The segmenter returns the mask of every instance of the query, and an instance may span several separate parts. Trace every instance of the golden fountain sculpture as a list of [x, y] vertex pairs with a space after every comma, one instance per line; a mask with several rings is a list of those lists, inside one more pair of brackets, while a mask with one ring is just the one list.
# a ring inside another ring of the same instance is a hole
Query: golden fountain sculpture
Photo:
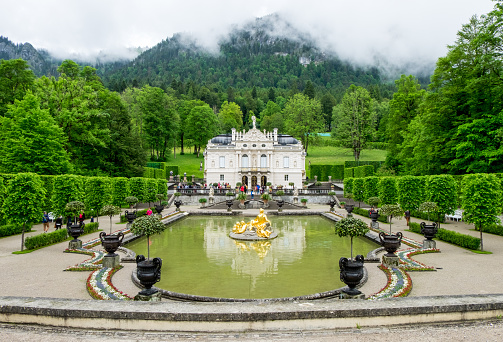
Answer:
[[230, 237], [240, 240], [257, 240], [268, 239], [276, 237], [278, 233], [273, 233], [270, 228], [271, 228], [271, 222], [268, 220], [263, 208], [261, 208], [258, 216], [254, 219], [247, 223], [245, 221], [237, 222], [234, 226], [230, 235]]

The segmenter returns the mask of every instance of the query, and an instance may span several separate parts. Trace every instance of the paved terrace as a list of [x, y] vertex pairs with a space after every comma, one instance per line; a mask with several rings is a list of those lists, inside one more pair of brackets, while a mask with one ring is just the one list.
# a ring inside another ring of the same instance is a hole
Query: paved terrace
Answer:
[[[398, 311], [413, 307], [418, 311], [431, 309], [433, 304], [451, 307], [461, 304], [469, 306], [494, 310], [492, 316], [460, 315], [459, 320], [466, 318], [495, 318], [494, 312], [503, 313], [503, 300], [501, 283], [503, 276], [500, 266], [503, 262], [503, 237], [484, 233], [484, 248], [493, 254], [478, 254], [440, 241], [436, 243], [441, 253], [416, 255], [413, 259], [437, 268], [437, 272], [409, 272], [413, 282], [413, 290], [407, 299], [395, 299], [370, 303], [366, 301], [357, 305], [331, 300], [309, 303], [268, 304], [249, 304], [245, 307], [238, 307], [233, 304], [202, 304], [172, 302], [168, 300], [149, 306], [144, 303], [128, 303], [92, 301], [86, 290], [86, 282], [89, 272], [63, 272], [63, 269], [86, 260], [89, 256], [78, 254], [62, 253], [67, 246], [67, 242], [43, 248], [28, 254], [16, 255], [11, 253], [20, 249], [20, 235], [0, 239], [0, 265], [2, 272], [0, 286], [1, 296], [26, 297], [30, 299], [0, 297], [0, 307], [8, 305], [37, 308], [83, 307], [88, 312], [112, 307], [119, 311], [141, 311], [146, 308], [163, 313], [194, 313], [245, 312], [250, 313], [284, 310], [284, 305], [290, 305], [286, 310], [291, 316], [284, 324], [268, 325], [258, 316], [254, 318], [260, 321], [258, 325], [236, 326], [235, 333], [253, 329], [275, 331], [269, 333], [263, 332], [256, 335], [257, 339], [268, 340], [273, 337], [278, 340], [304, 339], [307, 332], [315, 328], [304, 321], [300, 322], [294, 318], [299, 312], [318, 311], [321, 316], [346, 308], [351, 311], [359, 307], [364, 311], [370, 307], [381, 310], [387, 306], [387, 310]], [[113, 282], [118, 289], [133, 297], [139, 290], [130, 280], [136, 264], [124, 264], [124, 268], [114, 275]], [[377, 292], [386, 284], [386, 276], [377, 268], [377, 264], [367, 264], [369, 280], [361, 289], [367, 296]], [[408, 329], [413, 329], [410, 324], [420, 322], [416, 317], [412, 319], [391, 319], [386, 322], [365, 322], [363, 316], [339, 327], [346, 328], [356, 326], [355, 322], [363, 326], [379, 326], [383, 324], [407, 323]], [[18, 330], [7, 324], [3, 330], [0, 325], [0, 338], [15, 340], [32, 334], [29, 328]], [[479, 237], [479, 232], [471, 230], [472, 226], [461, 222], [451, 222], [441, 225], [444, 228]], [[422, 236], [405, 231], [405, 220], [394, 220], [392, 226], [394, 232], [401, 231], [409, 238], [422, 242]], [[478, 325], [490, 335], [503, 333], [503, 325]], [[309, 335], [315, 340], [337, 340], [326, 331]], [[373, 340], [379, 340], [379, 336], [394, 334], [394, 328], [372, 331]], [[308, 205], [308, 212], [323, 212], [328, 210], [328, 205]], [[107, 233], [110, 229], [108, 217], [99, 217], [100, 227]], [[112, 221], [113, 231], [123, 228], [117, 215]], [[207, 210], [194, 207], [183, 207], [181, 209], [196, 214]], [[211, 335], [204, 335], [204, 339], [219, 336], [230, 340], [238, 335]], [[27, 236], [43, 233], [41, 224], [34, 226], [35, 231], [27, 234]], [[83, 242], [98, 237], [98, 232], [82, 237]], [[248, 209], [245, 214], [252, 216], [258, 215], [258, 209]], [[216, 328], [217, 324], [202, 327], [202, 331], [210, 331]], [[456, 325], [453, 331], [459, 331], [466, 335], [462, 327]], [[439, 329], [439, 336], [454, 326]], [[114, 335], [108, 334], [102, 340], [114, 340]], [[334, 322], [325, 328], [330, 329], [339, 326]], [[61, 331], [55, 329], [54, 339], [61, 335]], [[337, 213], [345, 217], [345, 211], [338, 209]], [[458, 297], [443, 298], [447, 295], [462, 295]], [[432, 299], [416, 297], [439, 296]], [[67, 299], [79, 299], [85, 301], [75, 302]], [[475, 297], [467, 295], [488, 295], [493, 295]], [[412, 222], [421, 222], [413, 217]], [[295, 331], [291, 336], [287, 331]], [[361, 218], [369, 222], [368, 217]], [[172, 325], [168, 330], [175, 330]], [[34, 323], [48, 323], [43, 321]], [[294, 321], [293, 325], [287, 322]]]

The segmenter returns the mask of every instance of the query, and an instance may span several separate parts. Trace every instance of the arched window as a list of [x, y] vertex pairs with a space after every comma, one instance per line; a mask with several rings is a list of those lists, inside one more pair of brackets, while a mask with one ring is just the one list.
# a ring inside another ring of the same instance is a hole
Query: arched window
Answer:
[[260, 167], [262, 168], [266, 168], [267, 166], [267, 156], [264, 154], [261, 155], [260, 163]]
[[249, 159], [247, 155], [243, 155], [242, 158], [242, 163], [241, 167], [245, 167], [243, 168], [249, 167]]

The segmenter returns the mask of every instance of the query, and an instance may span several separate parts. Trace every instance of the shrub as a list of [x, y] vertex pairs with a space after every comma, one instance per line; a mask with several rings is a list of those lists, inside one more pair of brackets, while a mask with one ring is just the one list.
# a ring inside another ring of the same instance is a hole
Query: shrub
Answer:
[[207, 199], [205, 198], [200, 198], [199, 201], [199, 203], [206, 203], [207, 201]]
[[[23, 225], [10, 224], [6, 225], [0, 226], [0, 237], [2, 237], [14, 235], [22, 233], [23, 227]], [[31, 225], [26, 225], [25, 229], [25, 233], [31, 231]]]
[[112, 195], [112, 204], [121, 207], [124, 202], [124, 199], [127, 197], [128, 193], [127, 187], [128, 181], [128, 179], [124, 177], [116, 177], [112, 179], [111, 191]]
[[68, 238], [68, 234], [66, 229], [61, 229], [50, 233], [35, 235], [37, 236], [27, 237], [25, 241], [25, 247], [30, 250], [46, 246], [64, 241]]
[[283, 190], [279, 190], [277, 191], [276, 191], [275, 195], [278, 196], [283, 196], [285, 194]]
[[315, 175], [318, 176], [318, 180], [323, 181], [328, 181], [328, 177], [330, 176], [334, 179], [342, 179], [345, 177], [344, 170], [344, 165], [340, 164], [341, 165], [311, 165], [310, 178], [314, 178]]
[[374, 172], [376, 172], [381, 165], [384, 164], [384, 161], [345, 161], [344, 164], [345, 168], [353, 168], [364, 165], [372, 165], [374, 169]]
[[268, 193], [264, 193], [261, 197], [262, 200], [267, 200], [267, 201], [271, 199], [271, 197]]
[[483, 232], [503, 236], [503, 227], [502, 225], [492, 224], [483, 227]]
[[95, 232], [99, 230], [99, 223], [97, 222], [91, 222], [93, 223], [89, 223], [85, 224], [84, 229], [84, 233], [83, 235], [89, 234]]
[[304, 198], [303, 197], [300, 201], [302, 202], [300, 203], [307, 203], [308, 201], [308, 199]]
[[[237, 197], [238, 200], [246, 200], [247, 196], [245, 193], [239, 193]], [[233, 193], [232, 196], [234, 195]]]

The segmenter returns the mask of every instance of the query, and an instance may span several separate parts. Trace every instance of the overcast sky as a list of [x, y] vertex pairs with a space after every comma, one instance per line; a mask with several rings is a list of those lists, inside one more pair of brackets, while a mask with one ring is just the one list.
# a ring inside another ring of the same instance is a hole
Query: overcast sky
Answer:
[[453, 43], [462, 24], [467, 23], [471, 16], [488, 13], [495, 6], [491, 0], [338, 0], [212, 0], [190, 0], [180, 1], [144, 0], [140, 1], [112, 0], [0, 0], [0, 34], [16, 43], [29, 42], [37, 48], [43, 48], [59, 57], [68, 58], [71, 54], [92, 55], [101, 50], [122, 54], [125, 47], [150, 47], [178, 32], [188, 32], [196, 36], [203, 46], [214, 47], [219, 38], [226, 33], [231, 25], [244, 23], [248, 20], [276, 12], [288, 18], [299, 29], [310, 33], [323, 47], [333, 49], [342, 57], [361, 63], [370, 63], [373, 55], [385, 55], [392, 61], [415, 60], [433, 61], [446, 54], [446, 45]]

